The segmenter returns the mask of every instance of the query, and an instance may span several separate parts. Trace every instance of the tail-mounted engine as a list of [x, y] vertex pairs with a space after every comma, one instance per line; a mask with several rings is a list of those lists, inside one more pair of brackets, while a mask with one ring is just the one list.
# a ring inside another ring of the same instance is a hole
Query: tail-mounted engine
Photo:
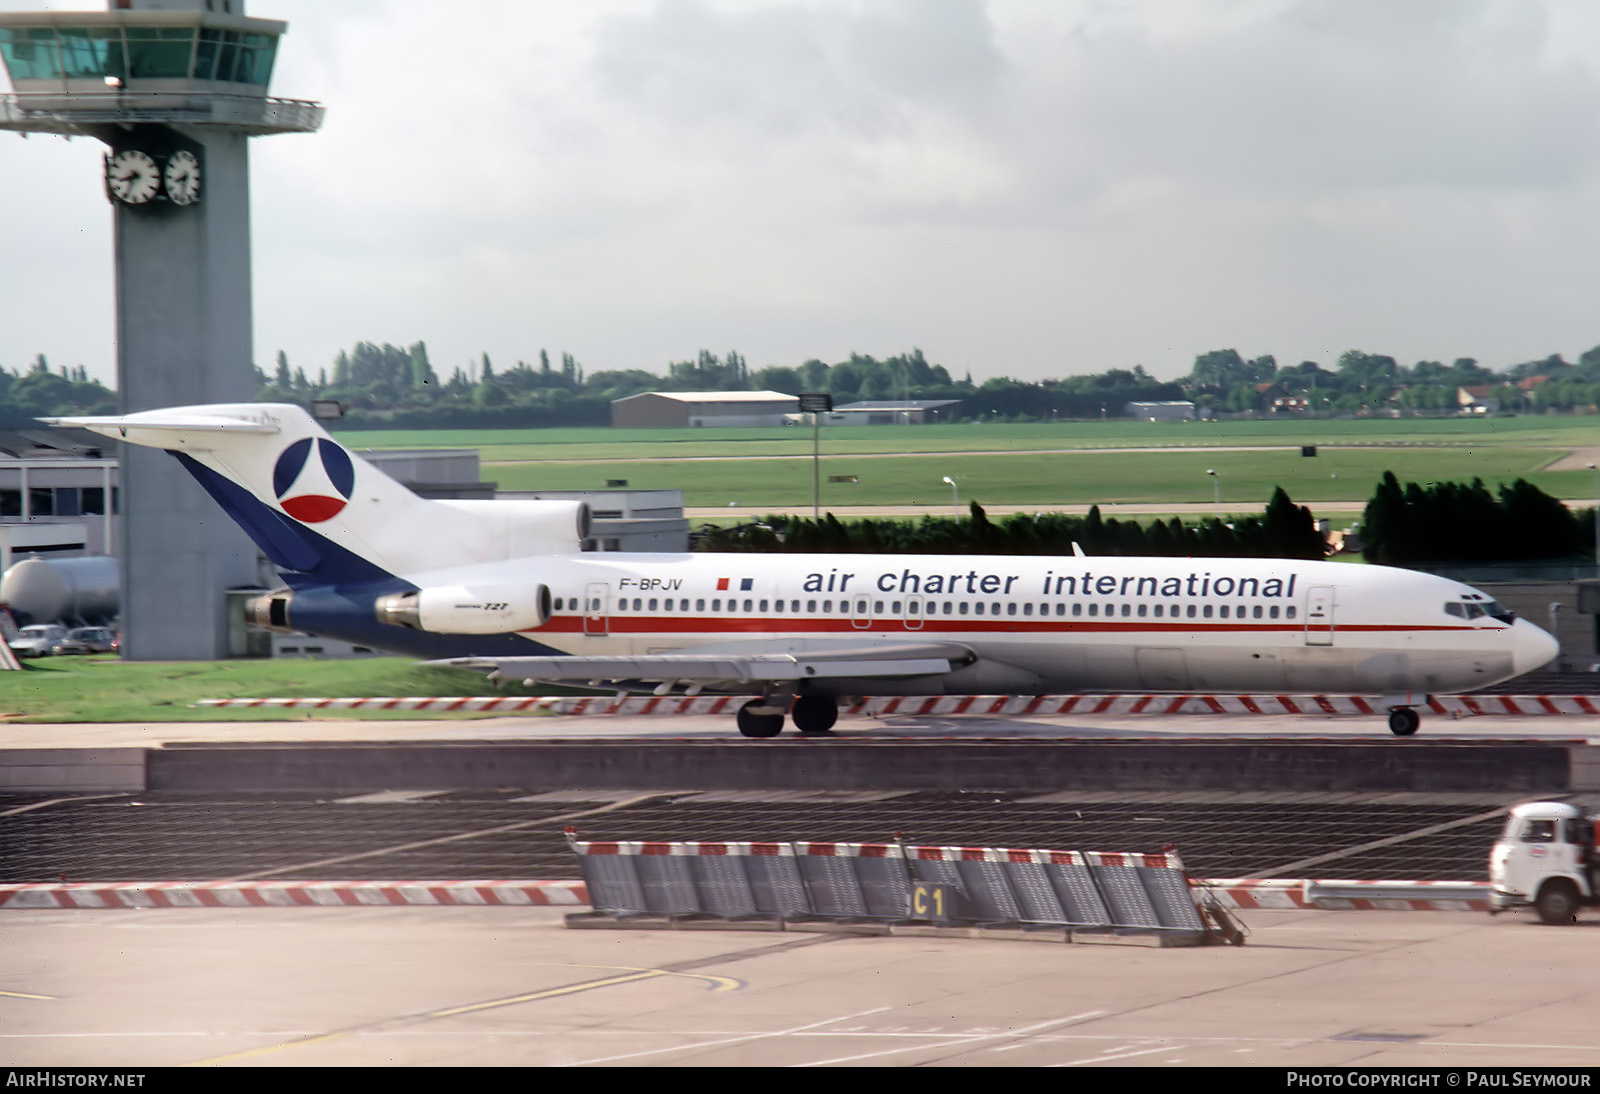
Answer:
[[288, 587], [282, 587], [262, 596], [253, 598], [246, 603], [245, 610], [246, 622], [262, 629], [284, 634], [295, 633], [289, 621], [289, 608], [294, 594]]
[[459, 585], [425, 588], [415, 592], [379, 597], [374, 606], [378, 623], [425, 631], [458, 634], [498, 634], [539, 628], [549, 621], [552, 611], [552, 600], [548, 587], [542, 584], [526, 584], [475, 588]]

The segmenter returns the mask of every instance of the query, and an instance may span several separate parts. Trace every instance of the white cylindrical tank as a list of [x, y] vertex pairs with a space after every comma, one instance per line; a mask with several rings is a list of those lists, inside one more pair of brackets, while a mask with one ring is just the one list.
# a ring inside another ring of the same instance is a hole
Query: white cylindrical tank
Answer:
[[116, 616], [119, 609], [119, 576], [117, 559], [109, 557], [94, 556], [56, 559], [30, 558], [12, 565], [0, 578], [0, 603], [9, 607], [20, 623], [47, 623], [62, 620], [103, 623]]

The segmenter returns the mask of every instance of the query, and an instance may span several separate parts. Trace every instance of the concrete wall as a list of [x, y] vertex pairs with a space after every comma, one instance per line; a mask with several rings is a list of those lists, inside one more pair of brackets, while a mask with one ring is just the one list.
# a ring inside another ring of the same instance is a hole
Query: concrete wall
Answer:
[[1568, 742], [1447, 742], [1129, 741], [991, 742], [952, 740], [752, 743], [733, 741], [584, 742], [580, 741], [213, 744], [176, 744], [157, 749], [17, 749], [0, 751], [0, 789], [15, 791], [239, 791], [518, 788], [531, 790], [662, 789], [1129, 790], [1224, 790], [1493, 792], [1511, 795], [1600, 791], [1600, 746]]

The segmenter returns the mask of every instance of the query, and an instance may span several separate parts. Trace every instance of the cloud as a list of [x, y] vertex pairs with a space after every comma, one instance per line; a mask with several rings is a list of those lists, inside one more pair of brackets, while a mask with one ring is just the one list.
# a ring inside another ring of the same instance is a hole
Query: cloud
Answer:
[[[1329, 361], [1353, 345], [1410, 359], [1469, 354], [1493, 363], [1580, 351], [1600, 338], [1585, 298], [1587, 257], [1599, 244], [1595, 152], [1600, 15], [1576, 0], [1061, 0], [769, 0], [592, 0], [583, 4], [483, 4], [445, 11], [432, 2], [252, 0], [251, 14], [289, 20], [272, 90], [328, 104], [322, 132], [252, 142], [257, 360], [283, 349], [312, 372], [357, 340], [426, 341], [447, 369], [487, 349], [497, 363], [568, 348], [591, 368], [662, 367], [701, 348], [738, 348], [756, 365], [921, 348], [959, 374], [1039, 376], [1142, 363], [1162, 376], [1185, 372], [1195, 353], [1222, 346]], [[105, 369], [111, 360], [109, 215], [99, 190], [97, 145], [0, 137], [0, 165], [18, 209], [0, 246], [0, 365], [22, 364], [36, 352]], [[29, 10], [34, 0], [0, 0], [3, 10]]]

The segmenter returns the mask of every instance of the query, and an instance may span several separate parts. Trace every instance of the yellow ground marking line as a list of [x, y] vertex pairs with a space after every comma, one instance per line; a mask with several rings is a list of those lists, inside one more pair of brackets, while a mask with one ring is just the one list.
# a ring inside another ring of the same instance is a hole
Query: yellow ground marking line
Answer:
[[59, 998], [47, 995], [5, 990], [0, 990], [0, 997], [45, 1000], [55, 1000]]
[[426, 1021], [569, 995], [602, 988], [660, 977], [678, 976], [709, 982], [713, 991], [729, 991], [741, 986], [741, 982], [730, 978], [677, 972], [660, 969], [633, 969], [627, 967], [573, 965], [577, 968], [617, 968], [630, 970], [624, 975], [608, 977], [529, 993], [376, 1022], [346, 1030], [300, 1038], [278, 1044], [259, 1047], [191, 1062], [183, 1066], [207, 1066], [259, 1056], [284, 1049], [324, 1043], [354, 1035], [387, 1025]]

